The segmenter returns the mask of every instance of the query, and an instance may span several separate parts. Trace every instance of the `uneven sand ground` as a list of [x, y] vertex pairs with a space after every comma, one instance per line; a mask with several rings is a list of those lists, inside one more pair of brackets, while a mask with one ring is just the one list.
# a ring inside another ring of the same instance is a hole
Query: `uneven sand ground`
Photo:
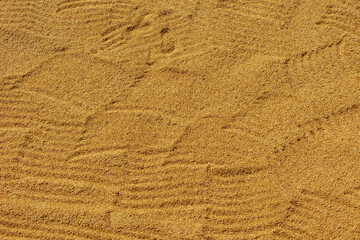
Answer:
[[0, 0], [0, 239], [273, 239], [360, 239], [360, 2], [356, 0], [166, 0]]

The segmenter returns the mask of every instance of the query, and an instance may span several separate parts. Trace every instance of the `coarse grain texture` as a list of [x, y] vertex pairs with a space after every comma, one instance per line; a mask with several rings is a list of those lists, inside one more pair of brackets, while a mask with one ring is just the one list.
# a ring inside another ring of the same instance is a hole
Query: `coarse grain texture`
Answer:
[[42, 239], [107, 240], [125, 239], [192, 240], [289, 239], [307, 240], [360, 239], [360, 2], [355, 0], [63, 0], [0, 0], [0, 240]]

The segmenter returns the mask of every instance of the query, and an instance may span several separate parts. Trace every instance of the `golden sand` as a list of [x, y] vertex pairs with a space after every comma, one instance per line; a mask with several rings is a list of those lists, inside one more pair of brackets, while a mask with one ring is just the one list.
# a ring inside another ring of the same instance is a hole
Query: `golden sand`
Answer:
[[57, 0], [0, 0], [0, 239], [165, 239], [213, 240], [242, 239], [360, 239], [360, 2], [355, 0]]

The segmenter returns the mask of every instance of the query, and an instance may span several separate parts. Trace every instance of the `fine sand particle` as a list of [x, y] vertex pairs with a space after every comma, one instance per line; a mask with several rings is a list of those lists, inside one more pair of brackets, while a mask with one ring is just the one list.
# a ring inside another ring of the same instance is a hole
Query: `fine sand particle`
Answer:
[[360, 239], [360, 1], [354, 0], [88, 0], [0, 0], [0, 239], [82, 239], [113, 240], [117, 239], [210, 240], [271, 239], [347, 239]]

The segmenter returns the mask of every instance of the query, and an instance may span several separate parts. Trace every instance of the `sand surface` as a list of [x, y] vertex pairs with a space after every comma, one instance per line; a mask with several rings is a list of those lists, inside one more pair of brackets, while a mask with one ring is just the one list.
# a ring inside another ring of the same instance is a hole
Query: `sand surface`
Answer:
[[0, 0], [0, 239], [98, 239], [102, 240], [125, 239], [201, 240], [254, 239], [360, 239], [360, 2], [355, 0], [84, 0]]

